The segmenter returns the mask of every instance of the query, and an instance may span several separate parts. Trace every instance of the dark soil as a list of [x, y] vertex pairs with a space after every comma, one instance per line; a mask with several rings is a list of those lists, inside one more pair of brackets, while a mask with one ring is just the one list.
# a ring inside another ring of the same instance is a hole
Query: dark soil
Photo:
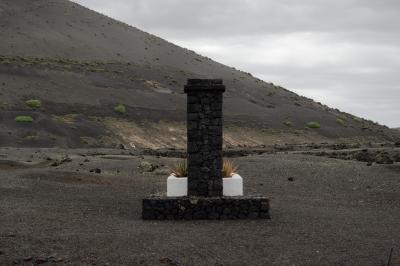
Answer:
[[[240, 173], [245, 179], [245, 195], [258, 194], [267, 196], [271, 199], [272, 220], [212, 221], [142, 221], [141, 216], [141, 199], [149, 194], [165, 192], [168, 172], [166, 167], [179, 159], [141, 155], [132, 155], [122, 150], [4, 149], [0, 150], [0, 264], [97, 265], [384, 265], [393, 246], [392, 265], [400, 265], [400, 164], [366, 166], [364, 162], [296, 154], [266, 154], [232, 158], [240, 167]], [[155, 166], [153, 172], [145, 172], [139, 167], [144, 160]], [[89, 172], [93, 169], [100, 169], [101, 173]], [[56, 161], [61, 163], [51, 166]]]

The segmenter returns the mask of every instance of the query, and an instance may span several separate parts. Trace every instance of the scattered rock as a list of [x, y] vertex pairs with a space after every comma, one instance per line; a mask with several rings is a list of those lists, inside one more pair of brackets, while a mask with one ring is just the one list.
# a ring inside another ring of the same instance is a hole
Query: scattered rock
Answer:
[[372, 166], [372, 162], [368, 162], [366, 165], [368, 166]]
[[294, 179], [293, 177], [289, 177], [288, 180], [289, 181], [291, 182], [295, 180]]
[[89, 159], [85, 159], [84, 162], [90, 162], [90, 160]]
[[43, 258], [38, 258], [34, 261], [36, 265], [37, 264], [43, 264], [48, 262], [48, 258], [41, 257]]
[[171, 259], [167, 257], [163, 257], [165, 258], [162, 258], [159, 260], [162, 265], [166, 265], [170, 266], [179, 265], [176, 262]]
[[22, 259], [27, 262], [28, 261], [30, 261], [34, 258], [32, 256], [28, 256]]
[[99, 168], [93, 168], [95, 169], [91, 169], [90, 172], [93, 173], [93, 172], [99, 174], [101, 173], [101, 169]]
[[360, 152], [359, 152], [354, 156], [356, 160], [364, 162], [369, 162], [374, 161], [374, 156], [371, 152], [370, 154], [367, 149], [365, 149]]
[[157, 175], [169, 175], [171, 174], [171, 170], [167, 168], [159, 168], [157, 169], [153, 172]]
[[123, 150], [127, 150], [127, 147], [123, 144], [119, 144], [118, 147], [119, 149]]
[[398, 147], [400, 147], [400, 141], [396, 142], [395, 141], [395, 146]]
[[392, 164], [395, 162], [386, 154], [380, 154], [376, 157], [376, 161], [374, 161], [378, 164]]
[[150, 162], [146, 161], [142, 161], [139, 166], [140, 169], [144, 172], [153, 172], [157, 167], [158, 169], [158, 166], [153, 164]]
[[47, 260], [50, 262], [61, 262], [64, 260], [56, 255], [58, 254], [53, 254], [49, 256], [48, 255]]
[[51, 166], [59, 166], [64, 163], [69, 162], [70, 162], [73, 160], [69, 157], [67, 156], [61, 159], [62, 160], [57, 160], [52, 163]]

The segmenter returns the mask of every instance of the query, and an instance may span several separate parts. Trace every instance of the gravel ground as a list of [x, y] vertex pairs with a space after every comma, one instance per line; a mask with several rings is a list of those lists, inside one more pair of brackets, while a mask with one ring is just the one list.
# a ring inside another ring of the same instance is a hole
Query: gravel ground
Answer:
[[[119, 150], [98, 151], [42, 149], [0, 149], [0, 265], [18, 264], [27, 265], [43, 264], [54, 265], [384, 265], [388, 259], [390, 248], [394, 248], [392, 265], [400, 265], [400, 164], [366, 166], [366, 163], [296, 154], [256, 155], [232, 159], [241, 166], [239, 172], [245, 179], [245, 193], [266, 195], [271, 199], [272, 220], [212, 221], [141, 221], [141, 199], [149, 194], [165, 191], [166, 187], [167, 166], [178, 159], [160, 157], [119, 155]], [[144, 160], [160, 166], [152, 172], [143, 172], [139, 166]], [[101, 173], [96, 173], [95, 168], [100, 168]]]

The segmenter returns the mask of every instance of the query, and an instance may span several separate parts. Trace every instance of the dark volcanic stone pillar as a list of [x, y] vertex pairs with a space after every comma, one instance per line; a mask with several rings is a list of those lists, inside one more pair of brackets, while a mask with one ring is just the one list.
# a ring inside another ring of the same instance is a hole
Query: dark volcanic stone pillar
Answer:
[[222, 144], [223, 140], [222, 131], [222, 111], [223, 93], [226, 89], [221, 80], [207, 79], [189, 79], [184, 91], [187, 93], [187, 140], [188, 162], [188, 196], [202, 196], [207, 197], [222, 196], [223, 187], [222, 186]]

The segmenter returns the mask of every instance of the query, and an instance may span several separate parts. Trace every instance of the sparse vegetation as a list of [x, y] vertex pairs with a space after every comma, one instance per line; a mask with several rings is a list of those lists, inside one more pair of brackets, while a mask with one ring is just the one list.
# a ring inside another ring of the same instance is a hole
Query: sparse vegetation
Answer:
[[117, 105], [114, 109], [115, 111], [116, 112], [122, 114], [126, 113], [126, 107], [122, 104]]
[[25, 104], [29, 107], [34, 109], [39, 108], [42, 106], [42, 105], [41, 101], [37, 99], [32, 99], [25, 101]]
[[0, 100], [0, 110], [7, 110], [8, 108], [8, 104], [4, 102], [1, 102]]
[[146, 161], [142, 161], [139, 166], [140, 169], [144, 172], [152, 172], [156, 169], [157, 169], [158, 166], [151, 163], [152, 162]]
[[291, 121], [286, 121], [282, 123], [284, 124], [284, 125], [288, 127], [293, 127], [293, 125]]
[[310, 122], [306, 124], [307, 128], [318, 129], [321, 127], [320, 123], [316, 122]]
[[341, 119], [342, 118], [337, 118], [336, 121], [337, 123], [343, 126], [346, 126], [346, 124], [345, 120]]
[[15, 117], [15, 121], [18, 122], [24, 123], [29, 122], [27, 123], [32, 122], [35, 120], [30, 116], [24, 115], [26, 116], [19, 116]]
[[52, 118], [55, 121], [59, 123], [72, 124], [74, 124], [76, 121], [76, 117], [77, 119], [78, 114], [66, 114], [68, 115], [58, 116], [53, 115]]

